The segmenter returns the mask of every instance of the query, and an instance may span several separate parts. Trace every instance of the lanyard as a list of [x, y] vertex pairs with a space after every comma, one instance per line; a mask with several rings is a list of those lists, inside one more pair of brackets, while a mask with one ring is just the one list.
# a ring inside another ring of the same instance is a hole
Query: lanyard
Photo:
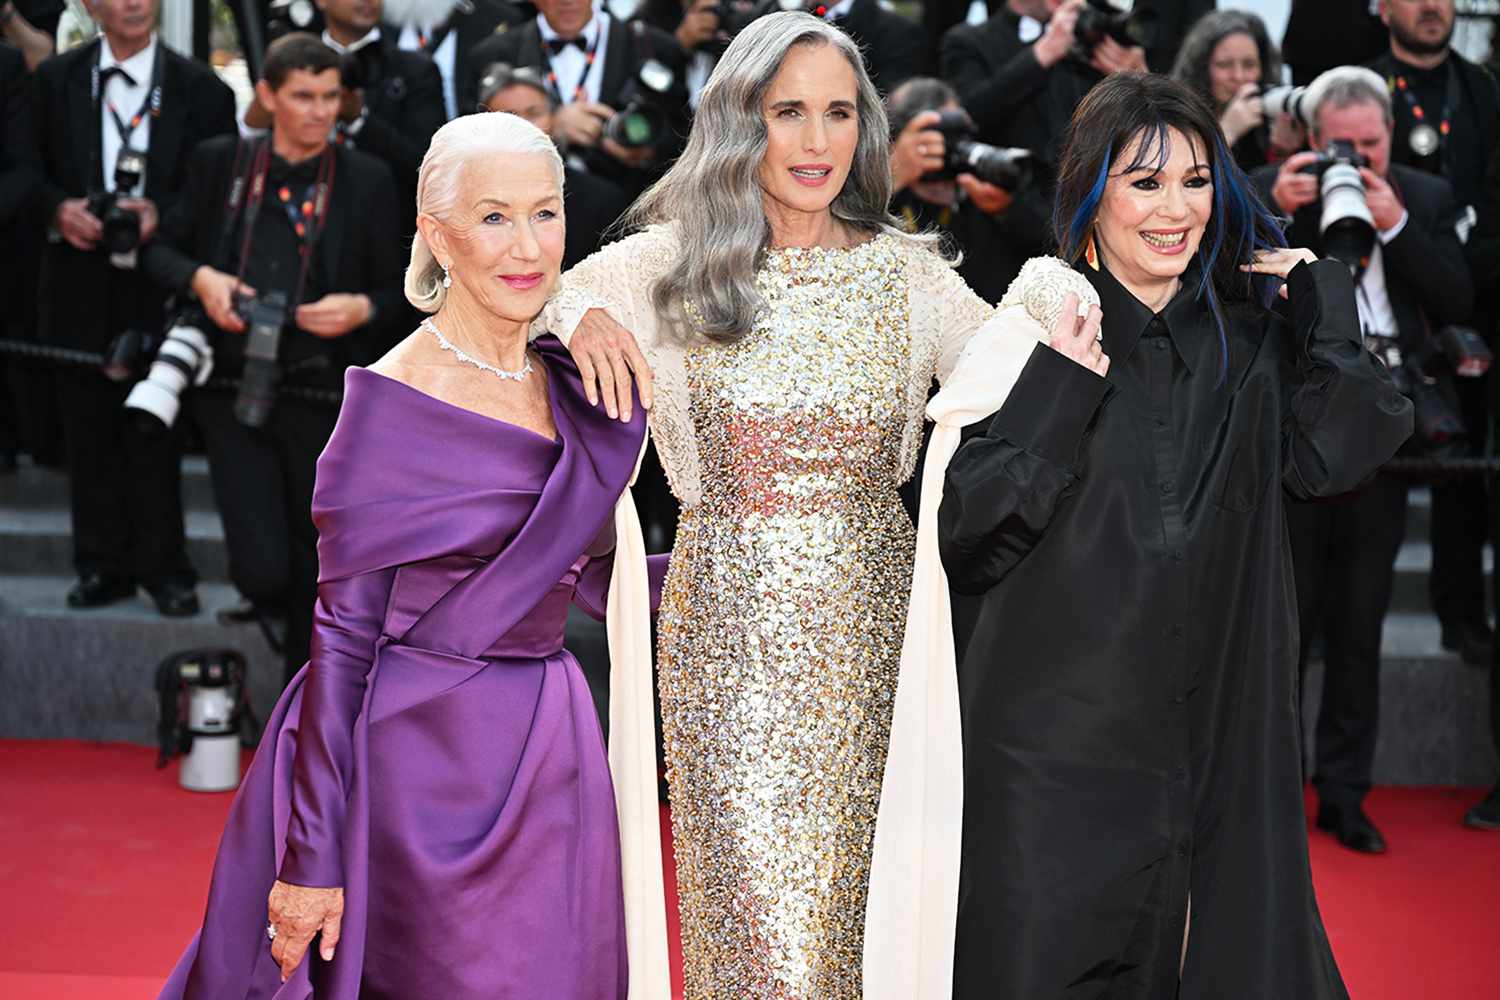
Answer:
[[1405, 75], [1399, 73], [1387, 79], [1389, 89], [1395, 94], [1401, 95], [1413, 120], [1413, 124], [1408, 134], [1408, 140], [1412, 153], [1420, 160], [1446, 151], [1447, 141], [1451, 131], [1453, 80], [1455, 72], [1450, 58], [1445, 79], [1444, 102], [1441, 114], [1436, 124], [1429, 121], [1427, 111], [1417, 99]]
[[439, 25], [435, 27], [429, 36], [425, 28], [416, 28], [416, 34], [419, 51], [433, 57], [452, 31], [457, 14], [456, 11]]
[[[130, 139], [148, 114], [153, 118], [160, 119], [162, 103], [164, 64], [162, 44], [158, 39], [153, 62], [151, 85], [146, 99], [127, 125], [112, 102], [103, 100], [103, 88], [102, 71], [97, 57], [91, 70], [91, 100], [97, 120], [107, 109], [120, 137], [122, 149], [131, 149]], [[102, 141], [102, 136], [94, 145], [92, 173], [95, 181], [102, 184], [103, 180], [102, 167], [103, 158]], [[108, 43], [101, 39], [99, 57], [102, 58], [103, 46]]]
[[[597, 57], [598, 46], [604, 33], [602, 24], [596, 24], [594, 39], [584, 52], [584, 65], [570, 102], [587, 101], [586, 82]], [[541, 38], [540, 42], [543, 65], [546, 70], [545, 78], [548, 88], [559, 104], [571, 103], [563, 99], [559, 85], [557, 75], [552, 63], [547, 40]]]
[[[284, 186], [276, 195], [287, 211], [300, 243], [300, 262], [298, 278], [291, 302], [293, 307], [301, 303], [314, 245], [324, 231], [336, 167], [336, 153], [330, 144], [321, 155], [316, 179], [297, 205], [291, 205], [291, 191]], [[270, 163], [270, 139], [262, 140], [249, 156], [250, 168], [248, 178], [241, 175], [243, 142], [236, 152], [234, 176], [226, 207], [226, 238], [243, 203], [245, 208], [236, 285], [242, 285], [253, 241], [254, 227], [264, 200], [266, 181]]]

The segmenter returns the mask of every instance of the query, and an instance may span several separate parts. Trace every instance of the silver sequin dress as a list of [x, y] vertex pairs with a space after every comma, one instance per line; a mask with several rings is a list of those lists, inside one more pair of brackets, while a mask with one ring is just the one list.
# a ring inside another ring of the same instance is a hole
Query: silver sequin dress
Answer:
[[675, 244], [668, 229], [657, 228], [615, 244], [570, 272], [548, 320], [569, 332], [584, 308], [601, 304], [636, 333], [659, 379], [652, 429], [682, 512], [660, 612], [658, 669], [672, 815], [687, 1000], [859, 1000], [863, 928], [872, 843], [911, 580], [914, 532], [896, 492], [914, 466], [925, 394], [935, 371], [945, 374], [969, 335], [991, 312], [934, 253], [887, 235], [847, 250], [771, 250], [756, 282], [767, 305], [751, 333], [731, 347], [703, 342], [683, 345], [656, 331], [643, 283], [666, 270]]

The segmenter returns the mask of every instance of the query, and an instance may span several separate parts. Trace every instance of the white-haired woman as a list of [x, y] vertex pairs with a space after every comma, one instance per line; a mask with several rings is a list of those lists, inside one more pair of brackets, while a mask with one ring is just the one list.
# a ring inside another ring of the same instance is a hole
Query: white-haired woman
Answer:
[[562, 162], [546, 135], [515, 115], [495, 114], [459, 118], [436, 132], [420, 173], [418, 229], [406, 283], [408, 299], [431, 317], [371, 369], [349, 369], [338, 426], [319, 462], [313, 514], [319, 530], [320, 581], [312, 659], [283, 694], [231, 812], [217, 860], [204, 923], [161, 995], [173, 998], [435, 998], [554, 997], [625, 1000], [627, 980], [620, 849], [609, 769], [589, 689], [561, 639], [570, 600], [597, 608], [610, 570], [611, 516], [638, 460], [645, 426], [609, 420], [586, 401], [578, 373], [555, 338], [531, 339], [532, 323], [557, 280], [563, 251]]
[[[736, 37], [705, 87], [684, 155], [632, 210], [639, 232], [604, 249], [567, 273], [547, 315], [549, 328], [567, 339], [586, 379], [597, 372], [607, 409], [624, 416], [631, 374], [655, 373], [650, 426], [682, 512], [661, 609], [658, 667], [676, 861], [686, 995], [694, 1000], [848, 1000], [902, 992], [894, 978], [863, 970], [867, 897], [881, 878], [875, 835], [887, 758], [913, 575], [914, 532], [896, 492], [915, 468], [929, 383], [950, 373], [962, 348], [993, 309], [968, 289], [929, 239], [904, 233], [887, 211], [891, 182], [886, 114], [853, 42], [838, 30], [802, 12], [761, 17]], [[924, 912], [920, 900], [893, 893], [902, 911], [897, 942], [877, 956], [908, 966], [906, 947], [947, 924], [951, 952], [952, 912]], [[917, 888], [934, 873], [904, 867]], [[895, 818], [921, 826], [916, 813]]]

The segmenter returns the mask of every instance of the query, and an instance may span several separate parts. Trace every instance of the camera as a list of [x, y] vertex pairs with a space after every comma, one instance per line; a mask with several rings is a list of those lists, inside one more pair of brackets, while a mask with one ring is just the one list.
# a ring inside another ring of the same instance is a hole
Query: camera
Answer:
[[1480, 378], [1487, 372], [1492, 362], [1492, 353], [1477, 331], [1463, 326], [1446, 326], [1434, 336], [1426, 338], [1418, 350], [1403, 357], [1393, 337], [1373, 337], [1375, 354], [1385, 360], [1396, 388], [1412, 401], [1414, 417], [1413, 443], [1424, 456], [1438, 458], [1462, 455], [1467, 437], [1453, 378]]
[[1107, 37], [1126, 47], [1150, 47], [1154, 42], [1157, 30], [1155, 12], [1150, 10], [1121, 9], [1105, 0], [1092, 0], [1078, 12], [1073, 35], [1080, 54], [1083, 58]]
[[282, 333], [288, 319], [288, 296], [281, 291], [271, 291], [256, 296], [243, 298], [237, 305], [237, 311], [246, 323], [246, 339], [243, 374], [234, 407], [235, 416], [240, 423], [251, 428], [264, 427], [274, 404], [281, 373], [278, 358]]
[[722, 55], [732, 40], [756, 18], [758, 5], [750, 0], [720, 0], [710, 11], [717, 16], [719, 23], [718, 30], [714, 38], [702, 47], [703, 51], [716, 55]]
[[641, 65], [635, 77], [627, 83], [621, 94], [623, 108], [610, 119], [605, 130], [605, 135], [627, 149], [653, 148], [663, 143], [670, 128], [671, 117], [668, 110], [667, 97], [677, 81], [673, 70], [654, 59], [647, 59]]
[[1301, 172], [1319, 177], [1321, 204], [1320, 232], [1327, 255], [1347, 264], [1352, 269], [1358, 269], [1373, 251], [1376, 233], [1373, 217], [1368, 206], [1363, 183], [1359, 170], [1370, 166], [1369, 159], [1356, 151], [1352, 141], [1334, 140], [1323, 150], [1317, 152], [1317, 160], [1301, 168]]
[[137, 150], [122, 147], [117, 157], [114, 174], [114, 191], [97, 191], [88, 195], [87, 210], [101, 221], [103, 232], [101, 244], [111, 255], [128, 255], [139, 246], [141, 234], [141, 220], [138, 213], [121, 207], [118, 203], [119, 196], [129, 197], [139, 183], [146, 166], [145, 155]]
[[1261, 96], [1263, 111], [1268, 118], [1285, 114], [1305, 125], [1311, 125], [1310, 117], [1313, 109], [1307, 102], [1308, 86], [1299, 86], [1279, 85], [1263, 89]]
[[1013, 192], [1029, 184], [1034, 174], [1034, 155], [1026, 149], [996, 147], [977, 141], [975, 124], [965, 110], [944, 110], [932, 129], [943, 134], [945, 146], [945, 160], [943, 170], [925, 175], [924, 180], [949, 180], [962, 173], [971, 173], [980, 180]]
[[174, 424], [181, 407], [181, 394], [189, 384], [201, 385], [208, 380], [213, 368], [213, 356], [209, 342], [203, 331], [206, 319], [201, 313], [183, 314], [171, 327], [157, 350], [148, 375], [131, 389], [124, 406], [138, 426], [151, 433], [163, 433]]

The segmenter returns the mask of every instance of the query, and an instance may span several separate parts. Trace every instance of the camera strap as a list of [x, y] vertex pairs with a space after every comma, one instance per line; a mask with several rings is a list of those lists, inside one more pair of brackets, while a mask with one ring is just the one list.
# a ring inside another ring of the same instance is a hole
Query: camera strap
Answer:
[[1447, 141], [1451, 131], [1452, 111], [1456, 79], [1456, 70], [1451, 56], [1447, 61], [1444, 89], [1444, 102], [1440, 117], [1435, 122], [1430, 120], [1426, 110], [1417, 98], [1404, 74], [1396, 74], [1387, 78], [1388, 87], [1394, 93], [1402, 96], [1413, 122], [1407, 137], [1413, 154], [1420, 158], [1447, 154]]
[[[539, 37], [540, 52], [547, 86], [558, 105], [588, 100], [588, 94], [586, 84], [597, 58], [599, 45], [604, 35], [604, 27], [596, 15], [594, 22], [595, 28], [594, 38], [584, 50], [584, 65], [570, 100], [565, 100], [562, 95], [556, 71], [552, 63], [551, 54], [551, 44], [547, 39]], [[570, 44], [578, 45], [577, 40], [570, 40]]]
[[[104, 97], [105, 74], [100, 65], [107, 40], [100, 38], [100, 47], [91, 69], [90, 84], [91, 101], [96, 121], [102, 119], [107, 110], [120, 137], [122, 150], [131, 148], [131, 138], [148, 114], [153, 118], [160, 118], [163, 97], [164, 59], [163, 43], [157, 38], [149, 92], [141, 106], [127, 124], [112, 101]], [[101, 134], [95, 130], [91, 168], [91, 183], [103, 184], [103, 140]], [[124, 70], [117, 66], [111, 68], [124, 75]]]
[[[296, 206], [291, 205], [292, 193], [284, 187], [277, 192], [277, 199], [289, 209], [288, 215], [300, 244], [300, 262], [298, 276], [291, 302], [293, 309], [301, 303], [314, 247], [325, 228], [338, 156], [330, 143], [321, 153], [315, 184]], [[265, 199], [265, 188], [271, 160], [271, 138], [267, 136], [258, 142], [250, 155], [248, 176], [240, 173], [244, 143], [236, 150], [235, 174], [226, 208], [226, 237], [243, 202], [244, 212], [236, 285], [242, 285], [253, 243], [255, 225]]]

